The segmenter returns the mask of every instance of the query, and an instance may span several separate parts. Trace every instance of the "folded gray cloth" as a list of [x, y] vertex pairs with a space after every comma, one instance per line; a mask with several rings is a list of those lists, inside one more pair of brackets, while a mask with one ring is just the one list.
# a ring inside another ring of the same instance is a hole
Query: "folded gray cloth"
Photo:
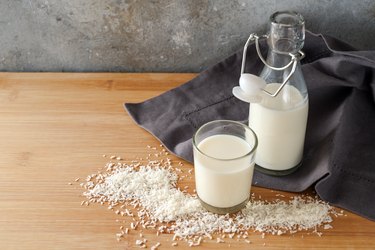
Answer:
[[[282, 190], [296, 192], [302, 191], [313, 185], [318, 195], [324, 200], [375, 221], [375, 51], [357, 51], [349, 45], [330, 37], [307, 32], [304, 49], [306, 56], [301, 63], [309, 93], [309, 115], [306, 135], [303, 165], [293, 174], [282, 177], [269, 176], [258, 172], [254, 172], [253, 185]], [[249, 105], [235, 98], [232, 94], [232, 88], [238, 84], [242, 57], [242, 50], [223, 61], [209, 68], [190, 81], [159, 96], [138, 104], [125, 103], [125, 107], [135, 122], [158, 138], [167, 148], [178, 156], [190, 162], [193, 162], [192, 145], [192, 135], [200, 126], [209, 121], [219, 119], [227, 119], [247, 122]], [[249, 45], [245, 72], [259, 74], [263, 66], [255, 52], [254, 45]], [[267, 50], [263, 41], [262, 51]]]

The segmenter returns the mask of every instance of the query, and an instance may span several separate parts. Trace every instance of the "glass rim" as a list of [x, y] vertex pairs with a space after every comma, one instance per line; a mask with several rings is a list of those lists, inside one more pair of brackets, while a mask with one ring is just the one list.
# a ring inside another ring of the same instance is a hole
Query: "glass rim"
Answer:
[[[230, 120], [215, 120], [208, 122], [199, 127], [198, 129], [193, 135], [192, 142], [193, 140], [193, 146], [198, 152], [207, 157], [215, 160], [226, 161], [231, 161], [241, 159], [246, 157], [254, 153], [257, 148], [258, 144], [258, 139], [256, 133], [248, 126], [242, 123], [236, 121]], [[197, 135], [204, 127], [214, 123], [220, 123], [218, 122], [230, 123], [241, 126], [242, 127], [246, 130], [250, 131], [254, 139], [254, 145], [252, 146], [250, 151], [243, 155], [238, 157], [228, 159], [224, 159], [211, 156], [205, 153], [199, 149], [195, 139]]]
[[[295, 11], [290, 11], [286, 10], [288, 11], [278, 11], [274, 13], [270, 16], [270, 20], [272, 25], [289, 26], [303, 25], [305, 24], [305, 20], [303, 16], [299, 13]], [[293, 24], [289, 24], [281, 23], [276, 20], [276, 17], [280, 15], [289, 15], [296, 18], [297, 22], [298, 23]]]

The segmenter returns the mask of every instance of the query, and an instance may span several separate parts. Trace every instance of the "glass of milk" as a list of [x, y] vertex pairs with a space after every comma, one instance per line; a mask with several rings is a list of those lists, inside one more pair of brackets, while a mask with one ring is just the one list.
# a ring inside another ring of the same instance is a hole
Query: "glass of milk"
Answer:
[[249, 199], [254, 167], [255, 153], [258, 143], [256, 134], [247, 126], [239, 122], [227, 120], [216, 120], [205, 124], [197, 130], [193, 137], [193, 145], [195, 176], [197, 194], [203, 206], [209, 211], [220, 214], [234, 213], [245, 207]]

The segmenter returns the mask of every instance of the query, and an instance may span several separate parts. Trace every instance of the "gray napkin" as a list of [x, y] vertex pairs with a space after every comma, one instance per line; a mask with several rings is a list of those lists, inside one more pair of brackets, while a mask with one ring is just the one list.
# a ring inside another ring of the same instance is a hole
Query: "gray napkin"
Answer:
[[[254, 172], [253, 185], [293, 192], [300, 192], [313, 185], [318, 195], [324, 200], [375, 221], [375, 77], [375, 51], [357, 51], [349, 45], [330, 37], [307, 32], [304, 49], [306, 56], [302, 61], [302, 68], [309, 91], [309, 115], [306, 135], [303, 166], [293, 174], [282, 177], [274, 177]], [[221, 62], [209, 68], [190, 81], [161, 95], [138, 104], [125, 103], [125, 107], [135, 122], [158, 138], [167, 148], [178, 156], [190, 162], [193, 162], [192, 145], [192, 135], [200, 126], [209, 121], [219, 119], [227, 119], [247, 122], [249, 105], [235, 98], [232, 94], [232, 88], [238, 84], [242, 57], [242, 50]], [[248, 47], [246, 73], [259, 74], [263, 66], [255, 52], [254, 45]], [[262, 43], [262, 51], [266, 52], [266, 45]]]

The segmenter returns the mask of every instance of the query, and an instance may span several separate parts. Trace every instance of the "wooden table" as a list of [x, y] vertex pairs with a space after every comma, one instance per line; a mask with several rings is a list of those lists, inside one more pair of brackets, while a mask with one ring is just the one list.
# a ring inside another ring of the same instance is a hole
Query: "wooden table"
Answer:
[[[146, 156], [146, 145], [158, 146], [159, 142], [147, 132], [136, 125], [122, 107], [124, 102], [140, 102], [181, 84], [194, 77], [196, 74], [135, 74], [91, 73], [0, 73], [0, 249], [127, 249], [138, 248], [134, 241], [139, 238], [139, 233], [133, 231], [118, 243], [115, 236], [119, 229], [119, 219], [127, 221], [105, 207], [94, 203], [89, 206], [81, 206], [83, 189], [74, 181], [77, 177], [84, 178], [89, 174], [94, 173], [109, 160], [101, 155], [119, 155], [128, 160]], [[204, 242], [201, 247], [212, 249], [227, 248], [252, 249], [375, 249], [375, 223], [345, 211], [346, 216], [335, 218], [332, 224], [333, 228], [325, 231], [322, 237], [304, 232], [291, 235], [261, 237], [260, 233], [251, 233], [251, 244], [228, 239], [225, 244], [218, 245], [214, 242]], [[143, 233], [150, 243], [148, 249], [153, 243], [161, 242], [159, 249], [177, 249], [171, 246], [171, 235], [165, 234], [156, 237], [154, 230], [144, 230]], [[265, 198], [274, 197], [274, 193], [267, 189], [253, 187], [253, 192]], [[182, 241], [177, 248], [189, 248]], [[185, 162], [183, 168], [190, 169], [191, 165]], [[282, 193], [289, 197], [294, 194]], [[189, 185], [193, 187], [194, 183], [190, 181]]]

